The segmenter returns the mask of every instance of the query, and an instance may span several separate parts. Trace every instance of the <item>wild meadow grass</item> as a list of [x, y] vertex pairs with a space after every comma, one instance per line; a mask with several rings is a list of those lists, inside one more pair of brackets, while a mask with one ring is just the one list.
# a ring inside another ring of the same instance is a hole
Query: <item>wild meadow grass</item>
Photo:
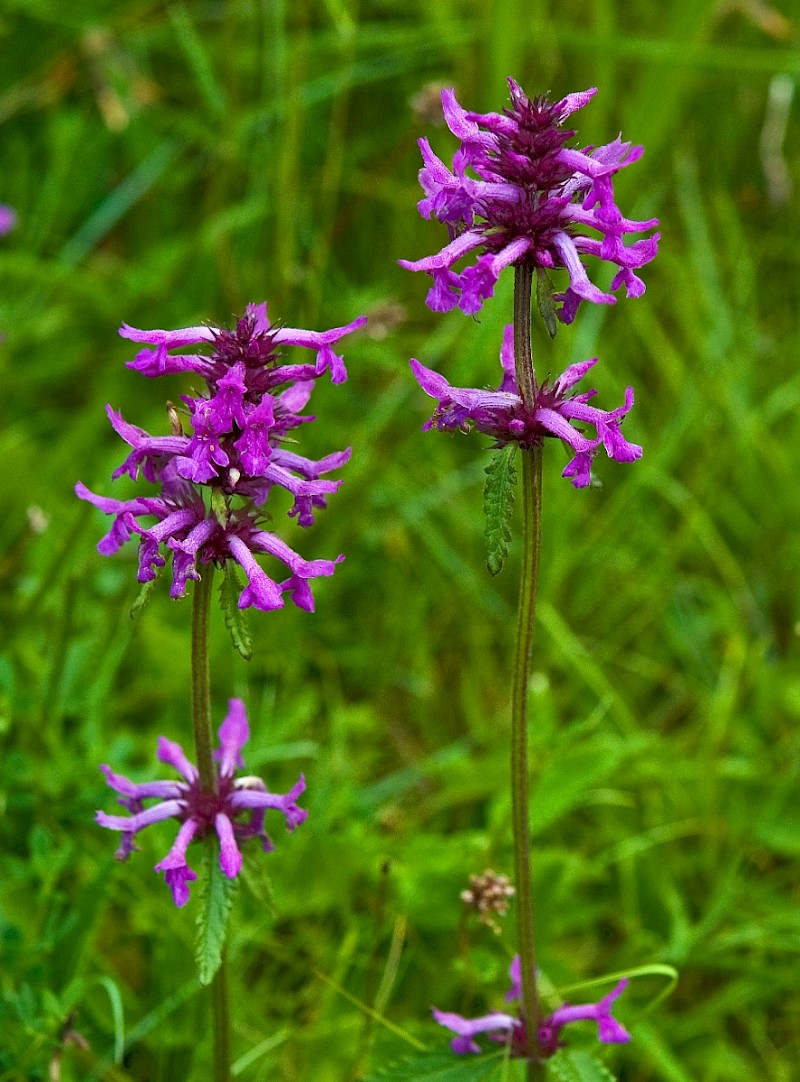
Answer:
[[512, 917], [497, 936], [464, 912], [459, 896], [472, 872], [512, 869], [506, 758], [517, 559], [495, 580], [486, 573], [481, 506], [484, 462], [468, 441], [419, 432], [430, 406], [409, 375], [409, 356], [480, 387], [493, 377], [511, 283], [502, 284], [477, 321], [424, 308], [426, 284], [395, 264], [433, 251], [436, 227], [417, 216], [418, 135], [449, 155], [454, 143], [418, 102], [427, 84], [453, 86], [474, 109], [498, 109], [511, 73], [531, 92], [601, 88], [577, 120], [582, 144], [624, 136], [646, 146], [645, 158], [616, 184], [631, 217], [659, 216], [663, 240], [644, 298], [589, 312], [539, 349], [554, 369], [597, 354], [600, 396], [617, 402], [629, 382], [638, 396], [624, 431], [646, 449], [634, 466], [598, 463], [602, 488], [573, 492], [554, 453], [545, 462], [541, 603], [530, 687], [535, 898], [541, 968], [558, 988], [652, 962], [678, 968], [681, 979], [664, 1001], [665, 978], [635, 979], [619, 1012], [634, 1041], [604, 1054], [622, 1082], [792, 1082], [800, 1064], [798, 544], [800, 129], [797, 124], [800, 28], [792, 5], [544, 0], [137, 2], [10, 0], [0, 17], [0, 199], [18, 210], [19, 228], [0, 242], [0, 461], [2, 860], [0, 915], [0, 1079], [204, 1080], [209, 1052], [206, 995], [196, 985], [192, 904], [178, 912], [152, 868], [166, 848], [158, 827], [124, 867], [93, 813], [113, 805], [97, 763], [149, 778], [158, 734], [189, 741], [189, 602], [170, 602], [163, 581], [135, 622], [135, 550], [99, 557], [102, 516], [73, 497], [76, 479], [107, 495], [121, 449], [103, 414], [106, 401], [147, 431], [165, 431], [164, 401], [191, 389], [187, 375], [146, 382], [123, 366], [135, 351], [115, 330], [229, 321], [249, 302], [268, 299], [271, 317], [289, 326], [334, 327], [366, 310], [371, 325], [347, 342], [348, 384], [317, 388], [307, 454], [353, 446], [344, 485], [302, 546], [309, 559], [347, 554], [335, 576], [316, 585], [317, 612], [252, 613], [253, 661], [234, 657], [219, 613], [211, 623], [214, 719], [233, 695], [246, 699], [253, 732], [247, 766], [282, 792], [304, 771], [309, 821], [268, 857], [247, 859], [230, 944], [237, 1079], [354, 1082], [412, 1050], [409, 1039], [446, 1052], [448, 1035], [430, 1021], [430, 1005], [472, 1013], [499, 1008], [514, 947]]

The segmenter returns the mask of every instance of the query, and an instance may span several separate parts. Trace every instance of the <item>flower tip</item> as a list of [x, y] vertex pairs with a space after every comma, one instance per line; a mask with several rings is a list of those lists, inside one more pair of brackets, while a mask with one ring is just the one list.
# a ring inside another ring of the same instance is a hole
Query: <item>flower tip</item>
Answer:
[[605, 996], [603, 1002], [607, 1003], [611, 1003], [620, 997], [630, 984], [630, 979], [626, 977], [620, 980], [611, 992]]
[[598, 1004], [599, 1015], [597, 1019], [598, 1031], [598, 1037], [601, 1043], [629, 1043], [632, 1039], [631, 1034], [611, 1014], [612, 1005], [624, 992], [630, 983], [628, 978], [623, 978]]
[[601, 1043], [610, 1044], [614, 1044], [629, 1043], [632, 1039], [631, 1034], [622, 1025], [612, 1018], [601, 1020], [598, 1024], [599, 1039]]
[[12, 208], [4, 204], [0, 204], [0, 235], [4, 235], [15, 229], [18, 223], [17, 213]]

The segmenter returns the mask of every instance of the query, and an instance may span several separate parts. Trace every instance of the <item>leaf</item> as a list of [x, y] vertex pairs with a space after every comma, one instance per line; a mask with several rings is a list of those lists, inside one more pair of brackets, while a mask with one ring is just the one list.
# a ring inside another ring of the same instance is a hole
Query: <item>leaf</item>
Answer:
[[517, 448], [515, 444], [508, 444], [497, 452], [485, 470], [487, 477], [484, 490], [485, 533], [487, 544], [487, 568], [492, 575], [496, 575], [501, 571], [508, 552], [508, 543], [511, 539], [510, 522], [514, 502], [517, 474], [515, 462]]
[[553, 299], [553, 288], [544, 269], [537, 268], [536, 295], [537, 309], [544, 321], [546, 328], [551, 339], [555, 338], [558, 326]]
[[216, 487], [211, 487], [211, 510], [220, 525], [223, 529], [227, 526], [229, 515], [229, 509], [226, 497], [220, 488]]
[[199, 909], [197, 917], [197, 933], [195, 951], [200, 983], [205, 986], [210, 983], [220, 965], [225, 941], [227, 924], [235, 889], [235, 882], [225, 876], [219, 864], [219, 849], [217, 840], [214, 836], [205, 847], [199, 879]]
[[232, 644], [244, 660], [250, 660], [252, 656], [252, 643], [247, 619], [244, 611], [238, 608], [238, 597], [242, 590], [242, 586], [235, 563], [228, 559], [225, 563], [219, 593], [219, 598], [226, 625], [231, 637]]
[[135, 619], [146, 606], [150, 599], [151, 594], [155, 584], [157, 576], [152, 579], [142, 584], [137, 596], [132, 605], [129, 614], [131, 619]]
[[548, 1078], [562, 1082], [616, 1082], [613, 1075], [609, 1072], [602, 1062], [589, 1052], [581, 1050], [560, 1049], [553, 1058], [547, 1060]]
[[477, 1056], [473, 1055], [459, 1056], [453, 1053], [425, 1053], [407, 1057], [396, 1063], [370, 1074], [363, 1082], [501, 1082], [502, 1074], [506, 1060], [504, 1053]]

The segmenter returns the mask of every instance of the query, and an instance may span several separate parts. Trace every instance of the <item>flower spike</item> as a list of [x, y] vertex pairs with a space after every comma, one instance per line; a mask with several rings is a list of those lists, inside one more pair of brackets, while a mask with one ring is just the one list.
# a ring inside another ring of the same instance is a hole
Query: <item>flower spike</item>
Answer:
[[[265, 304], [250, 305], [233, 329], [202, 325], [175, 330], [138, 330], [123, 323], [119, 334], [135, 342], [147, 344], [128, 365], [148, 377], [189, 372], [202, 376], [208, 386], [201, 394], [182, 396], [183, 414], [169, 404], [170, 435], [152, 436], [129, 422], [109, 405], [107, 412], [113, 428], [131, 450], [112, 478], [127, 474], [161, 486], [154, 496], [122, 501], [101, 497], [78, 482], [76, 494], [114, 517], [113, 527], [97, 548], [105, 555], [115, 551], [135, 533], [139, 539], [139, 582], [150, 582], [172, 556], [172, 598], [183, 597], [189, 580], [198, 579], [203, 564], [235, 561], [249, 580], [239, 599], [239, 608], [252, 606], [267, 612], [282, 607], [287, 593], [298, 607], [311, 611], [314, 606], [309, 579], [331, 575], [341, 559], [306, 561], [265, 527], [268, 515], [262, 510], [273, 487], [287, 489], [294, 501], [288, 514], [307, 528], [342, 482], [325, 476], [348, 462], [350, 448], [313, 460], [286, 448], [294, 429], [315, 419], [303, 413], [316, 380], [328, 371], [334, 384], [347, 378], [343, 360], [333, 349], [340, 339], [365, 324], [364, 316], [347, 325], [320, 332], [271, 325]], [[313, 362], [284, 364], [280, 353], [285, 345], [313, 350]], [[272, 578], [256, 559], [265, 554], [280, 560], [290, 572], [287, 578]], [[189, 347], [203, 352], [171, 353]]]
[[[460, 143], [449, 169], [434, 152], [425, 138], [419, 141], [423, 162], [419, 177], [424, 196], [417, 206], [423, 218], [435, 217], [449, 228], [449, 241], [438, 254], [414, 261], [399, 260], [405, 269], [427, 272], [434, 279], [426, 301], [432, 310], [444, 312], [456, 307], [473, 315], [493, 293], [499, 275], [507, 266], [525, 264], [545, 272], [560, 267], [567, 269], [569, 286], [553, 298], [561, 303], [556, 315], [564, 323], [572, 322], [581, 299], [600, 304], [615, 304], [614, 291], [624, 286], [628, 297], [639, 297], [646, 287], [635, 271], [655, 257], [659, 234], [625, 245], [627, 235], [653, 230], [658, 220], [634, 221], [624, 217], [614, 201], [613, 174], [639, 160], [644, 150], [618, 138], [607, 145], [580, 150], [567, 145], [576, 133], [564, 127], [565, 121], [596, 94], [594, 87], [552, 103], [544, 96], [530, 100], [514, 80], [508, 79], [512, 106], [501, 113], [479, 114], [462, 109], [451, 88], [441, 91], [444, 120]], [[619, 269], [608, 293], [591, 283], [582, 261], [587, 254], [616, 265]], [[476, 261], [457, 272], [454, 264], [477, 250]], [[600, 234], [600, 241], [583, 233], [586, 228]]]

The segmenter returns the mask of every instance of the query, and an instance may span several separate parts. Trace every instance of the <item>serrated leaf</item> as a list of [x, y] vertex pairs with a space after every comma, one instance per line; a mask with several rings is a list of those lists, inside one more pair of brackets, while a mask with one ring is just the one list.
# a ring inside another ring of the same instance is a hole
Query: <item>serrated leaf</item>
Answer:
[[423, 1053], [407, 1057], [394, 1064], [370, 1074], [363, 1082], [500, 1082], [506, 1061], [504, 1054], [458, 1056], [453, 1053]]
[[131, 607], [129, 615], [131, 619], [135, 619], [146, 606], [150, 599], [151, 594], [156, 582], [156, 576], [154, 578], [142, 584], [137, 596]]
[[205, 847], [199, 879], [199, 908], [197, 918], [197, 931], [195, 951], [200, 983], [205, 986], [210, 983], [220, 964], [236, 882], [227, 878], [220, 867], [218, 842], [214, 836]]
[[536, 289], [536, 299], [538, 311], [542, 318], [551, 339], [556, 337], [558, 325], [553, 298], [553, 287], [544, 270], [537, 268]]
[[220, 584], [219, 597], [225, 623], [231, 637], [232, 644], [244, 660], [250, 660], [252, 656], [252, 643], [247, 618], [244, 611], [238, 608], [238, 598], [243, 588], [240, 580], [236, 566], [232, 560], [225, 561], [223, 577]]
[[560, 1049], [553, 1058], [547, 1060], [548, 1078], [560, 1082], [616, 1082], [613, 1075], [607, 1069], [604, 1064], [591, 1053], [583, 1050]]
[[508, 544], [511, 539], [510, 522], [514, 503], [517, 474], [515, 460], [517, 449], [516, 444], [509, 444], [496, 452], [492, 460], [485, 470], [486, 476], [484, 492], [485, 533], [487, 544], [487, 568], [492, 575], [496, 575], [501, 571], [508, 553]]

